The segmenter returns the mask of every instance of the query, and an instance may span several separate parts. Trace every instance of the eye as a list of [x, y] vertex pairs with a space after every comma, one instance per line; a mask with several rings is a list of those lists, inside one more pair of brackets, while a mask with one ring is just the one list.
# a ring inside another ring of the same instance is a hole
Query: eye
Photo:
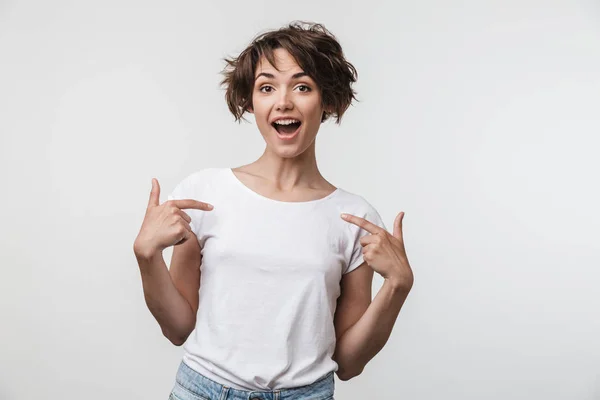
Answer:
[[266, 88], [272, 89], [272, 87], [267, 85], [266, 86], [262, 86], [259, 90], [260, 92], [265, 93], [270, 93], [270, 90], [266, 92], [262, 90]]
[[306, 89], [307, 90], [301, 90], [301, 92], [307, 92], [311, 91], [311, 88], [309, 86], [305, 85], [300, 85], [296, 88], [302, 88], [302, 87]]

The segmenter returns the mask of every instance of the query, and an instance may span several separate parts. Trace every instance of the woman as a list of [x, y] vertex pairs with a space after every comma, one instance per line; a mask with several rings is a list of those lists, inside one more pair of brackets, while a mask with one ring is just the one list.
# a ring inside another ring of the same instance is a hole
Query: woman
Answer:
[[[206, 168], [189, 175], [178, 184], [165, 203], [159, 205], [160, 187], [154, 178], [147, 213], [134, 246], [141, 272], [146, 303], [168, 339], [185, 349], [170, 399], [193, 399], [334, 399], [334, 372], [344, 381], [360, 374], [367, 362], [385, 345], [401, 307], [414, 282], [404, 249], [401, 230], [402, 213], [395, 219], [393, 235], [388, 232], [378, 213], [365, 199], [333, 185], [319, 173], [315, 155], [315, 139], [321, 123], [334, 114], [338, 124], [355, 95], [350, 85], [356, 81], [356, 69], [346, 61], [337, 39], [320, 24], [293, 23], [286, 27], [260, 35], [236, 58], [226, 60], [228, 68], [224, 69], [227, 104], [238, 122], [246, 111], [253, 114], [267, 146], [262, 156], [253, 163], [236, 168]], [[379, 294], [371, 303], [371, 287], [374, 270], [386, 278]], [[161, 251], [175, 243], [170, 268], [166, 268]]]

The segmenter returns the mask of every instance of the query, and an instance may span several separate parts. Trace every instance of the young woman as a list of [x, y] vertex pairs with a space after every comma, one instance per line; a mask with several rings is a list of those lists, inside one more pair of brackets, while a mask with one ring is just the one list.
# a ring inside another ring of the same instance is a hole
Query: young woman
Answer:
[[[203, 168], [180, 181], [164, 204], [159, 204], [160, 186], [153, 180], [148, 209], [134, 248], [140, 266], [146, 303], [168, 339], [185, 349], [170, 399], [267, 400], [334, 399], [334, 371], [342, 381], [357, 376], [387, 341], [399, 312], [413, 284], [413, 275], [404, 250], [401, 226], [403, 212], [396, 217], [393, 234], [388, 232], [377, 211], [362, 197], [335, 186], [320, 174], [315, 155], [315, 139], [321, 123], [335, 115], [338, 124], [355, 95], [350, 85], [356, 81], [356, 69], [346, 61], [338, 41], [321, 24], [296, 23], [258, 36], [237, 58], [227, 59], [223, 82], [229, 108], [238, 122], [245, 112], [252, 113], [267, 146], [260, 159], [238, 168]], [[385, 278], [383, 287], [371, 303], [371, 288], [374, 270]], [[161, 250], [175, 244], [169, 270], [164, 263]]]

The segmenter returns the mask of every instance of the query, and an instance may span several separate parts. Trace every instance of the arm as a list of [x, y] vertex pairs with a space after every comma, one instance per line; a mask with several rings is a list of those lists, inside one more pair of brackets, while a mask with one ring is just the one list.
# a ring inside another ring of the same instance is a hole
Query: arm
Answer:
[[145, 300], [150, 311], [159, 324], [165, 337], [178, 346], [182, 345], [193, 330], [196, 322], [196, 313], [198, 309], [198, 294], [200, 282], [200, 267], [201, 259], [199, 242], [194, 238], [174, 247], [170, 270], [166, 266], [161, 251], [148, 254], [137, 251], [134, 244], [134, 250], [140, 269]]
[[[400, 211], [394, 222], [393, 234], [363, 218], [347, 214], [341, 214], [343, 219], [364, 229], [372, 235], [363, 235], [359, 240], [362, 247], [363, 264], [342, 278], [342, 283], [349, 287], [342, 296], [341, 302], [351, 304], [340, 309], [341, 313], [348, 314], [339, 317], [341, 336], [337, 342], [334, 358], [339, 364], [339, 378], [345, 381], [360, 374], [366, 365], [384, 346], [390, 335], [398, 315], [413, 285], [414, 277], [406, 255], [402, 230], [402, 221], [405, 213]], [[370, 302], [370, 290], [372, 270], [384, 277], [384, 283], [374, 300]], [[362, 269], [372, 269], [370, 276], [365, 272], [354, 275], [355, 272]]]
[[345, 381], [360, 374], [366, 365], [385, 345], [390, 335], [401, 308], [408, 294], [406, 290], [387, 279], [371, 303], [371, 288], [373, 271], [365, 262], [359, 268], [343, 276], [341, 284], [342, 291], [336, 311], [335, 320], [337, 342], [333, 359], [338, 363], [339, 367], [337, 374], [340, 379]]

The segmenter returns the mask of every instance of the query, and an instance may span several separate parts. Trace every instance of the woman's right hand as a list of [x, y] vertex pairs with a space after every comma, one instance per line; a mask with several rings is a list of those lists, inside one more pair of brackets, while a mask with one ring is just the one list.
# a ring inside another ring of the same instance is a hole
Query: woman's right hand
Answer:
[[139, 233], [134, 243], [134, 251], [136, 256], [149, 257], [160, 252], [167, 247], [180, 244], [184, 242], [195, 235], [192, 231], [189, 224], [192, 220], [182, 209], [197, 209], [207, 211], [211, 211], [214, 207], [207, 203], [191, 199], [169, 200], [159, 205], [160, 193], [160, 186], [157, 180], [153, 177], [152, 182], [152, 188], [149, 201], [144, 219]]

